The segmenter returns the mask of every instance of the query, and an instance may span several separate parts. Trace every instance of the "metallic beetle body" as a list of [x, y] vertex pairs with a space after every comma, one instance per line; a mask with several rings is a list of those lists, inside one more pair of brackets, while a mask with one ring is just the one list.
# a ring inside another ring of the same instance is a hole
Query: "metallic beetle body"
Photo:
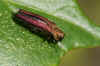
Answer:
[[55, 41], [59, 41], [63, 39], [64, 38], [64, 34], [56, 25], [56, 24], [48, 20], [48, 19], [33, 13], [23, 10], [19, 10], [17, 14], [16, 13], [16, 17], [28, 23], [29, 23], [35, 27], [38, 28], [37, 31], [38, 29], [48, 33], [50, 35], [47, 37], [53, 36], [53, 38]]

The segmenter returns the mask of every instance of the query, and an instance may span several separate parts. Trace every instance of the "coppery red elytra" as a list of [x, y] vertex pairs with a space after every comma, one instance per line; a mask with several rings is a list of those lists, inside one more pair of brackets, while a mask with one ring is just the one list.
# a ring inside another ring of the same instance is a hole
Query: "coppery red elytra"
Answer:
[[[55, 41], [59, 41], [63, 39], [64, 37], [64, 32], [56, 26], [57, 25], [53, 22], [44, 17], [34, 13], [24, 10], [21, 9], [16, 13], [15, 17], [19, 19], [24, 21], [25, 22], [29, 23], [36, 28], [33, 28], [33, 30], [36, 29], [35, 31], [39, 31], [38, 30], [42, 32], [46, 32], [44, 34], [48, 35], [47, 38], [47, 39], [53, 39]], [[51, 38], [51, 37], [52, 37], [53, 38]]]

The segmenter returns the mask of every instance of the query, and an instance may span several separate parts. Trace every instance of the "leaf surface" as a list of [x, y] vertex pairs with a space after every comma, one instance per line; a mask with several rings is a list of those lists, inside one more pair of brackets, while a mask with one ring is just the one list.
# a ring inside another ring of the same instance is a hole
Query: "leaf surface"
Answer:
[[[95, 47], [100, 45], [100, 30], [99, 26], [97, 26], [86, 16], [84, 14], [79, 6], [79, 5], [77, 2], [77, 0], [0, 0], [0, 60], [1, 58], [0, 65], [3, 66], [41, 66], [58, 66], [61, 60], [61, 59], [65, 53], [74, 48], [84, 48]], [[17, 12], [18, 9], [22, 9], [27, 10], [31, 12], [33, 12], [45, 17], [52, 21], [56, 23], [58, 27], [62, 29], [65, 34], [65, 36], [63, 40], [61, 41], [62, 47], [59, 47], [58, 44], [48, 43], [47, 41], [43, 42], [43, 39], [37, 35], [33, 33], [21, 26], [15, 23], [15, 22], [12, 17], [14, 16], [13, 13]]]

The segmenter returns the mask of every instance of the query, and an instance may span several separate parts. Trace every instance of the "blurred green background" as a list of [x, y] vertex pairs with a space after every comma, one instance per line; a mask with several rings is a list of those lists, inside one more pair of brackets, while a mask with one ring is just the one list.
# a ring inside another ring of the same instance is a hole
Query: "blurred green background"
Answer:
[[[100, 47], [95, 48], [83, 49], [72, 49], [74, 50], [68, 53], [68, 54], [64, 56], [62, 61], [60, 65], [61, 66], [100, 66]], [[97, 25], [100, 26], [100, 21], [99, 23], [100, 19], [100, 0], [78, 0], [80, 4], [81, 7], [86, 14], [88, 17], [89, 15], [89, 19], [90, 18], [95, 22], [96, 22]]]

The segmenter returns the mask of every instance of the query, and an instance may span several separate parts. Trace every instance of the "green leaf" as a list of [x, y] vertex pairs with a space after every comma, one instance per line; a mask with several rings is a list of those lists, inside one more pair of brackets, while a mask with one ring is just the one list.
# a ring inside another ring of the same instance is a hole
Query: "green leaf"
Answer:
[[[78, 4], [77, 1], [78, 0], [0, 0], [0, 65], [3, 66], [58, 66], [61, 60], [61, 59], [65, 53], [74, 48], [86, 48], [100, 46], [100, 28], [93, 23], [87, 16], [85, 16]], [[47, 41], [43, 42], [43, 39], [37, 35], [33, 33], [21, 26], [15, 23], [15, 22], [12, 17], [14, 16], [13, 13], [17, 12], [18, 9], [22, 9], [30, 11], [38, 14], [45, 17], [54, 22], [64, 31], [65, 35], [64, 39], [61, 41], [61, 45], [59, 46], [58, 44], [48, 43]]]

